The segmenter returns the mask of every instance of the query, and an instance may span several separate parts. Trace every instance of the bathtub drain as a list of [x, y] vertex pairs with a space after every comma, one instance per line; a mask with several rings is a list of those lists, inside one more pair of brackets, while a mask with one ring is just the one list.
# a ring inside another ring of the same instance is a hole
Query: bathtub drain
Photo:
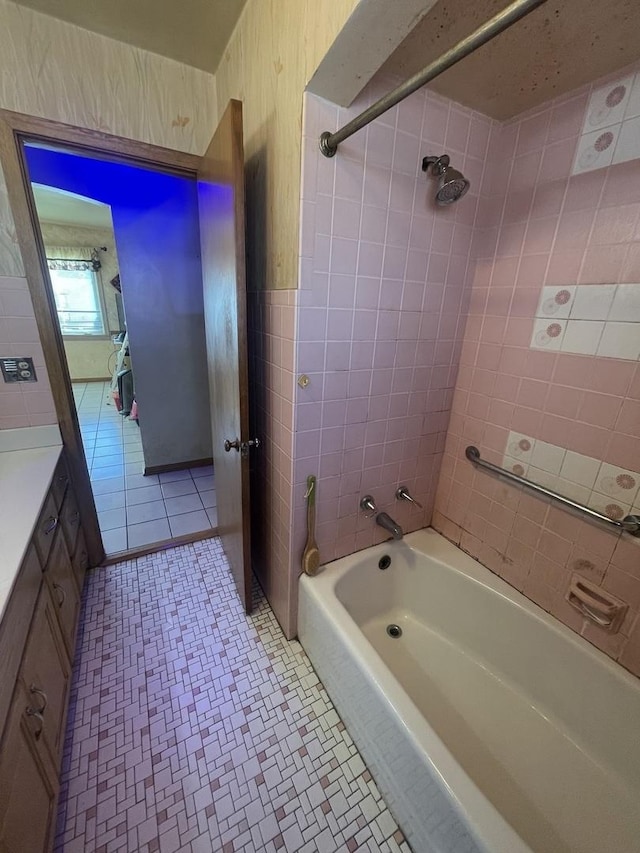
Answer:
[[394, 624], [387, 625], [386, 631], [389, 636], [393, 638], [400, 638], [402, 635], [402, 629], [398, 625]]

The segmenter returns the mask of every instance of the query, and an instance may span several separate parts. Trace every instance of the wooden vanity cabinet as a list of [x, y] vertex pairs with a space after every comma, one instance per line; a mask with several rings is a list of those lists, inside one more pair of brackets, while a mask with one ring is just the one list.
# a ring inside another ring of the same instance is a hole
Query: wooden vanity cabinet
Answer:
[[55, 828], [56, 806], [59, 787], [56, 772], [38, 741], [39, 719], [26, 713], [30, 705], [22, 683], [18, 682], [10, 709], [0, 750], [0, 852], [5, 853], [19, 853], [47, 851], [51, 848]]
[[2, 732], [0, 744], [0, 853], [44, 853], [51, 850], [55, 829], [55, 819], [68, 699], [84, 577], [88, 564], [88, 555], [76, 502], [64, 461], [61, 457], [0, 625], [0, 728]]

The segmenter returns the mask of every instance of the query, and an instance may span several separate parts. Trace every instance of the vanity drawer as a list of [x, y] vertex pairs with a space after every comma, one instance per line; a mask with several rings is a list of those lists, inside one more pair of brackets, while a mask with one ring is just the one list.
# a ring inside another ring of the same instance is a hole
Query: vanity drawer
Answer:
[[42, 566], [45, 566], [53, 543], [60, 520], [54, 497], [53, 491], [49, 491], [44, 506], [35, 530], [34, 539]]

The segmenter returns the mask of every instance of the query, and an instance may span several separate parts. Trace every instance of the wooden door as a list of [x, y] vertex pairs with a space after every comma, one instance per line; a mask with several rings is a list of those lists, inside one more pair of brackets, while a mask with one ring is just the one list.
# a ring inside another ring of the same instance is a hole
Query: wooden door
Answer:
[[[201, 164], [198, 174], [198, 183], [204, 301], [213, 449], [219, 531], [239, 595], [247, 612], [252, 610], [251, 588], [249, 479], [249, 446], [243, 444], [249, 441], [248, 378], [245, 254], [244, 157], [243, 152], [242, 103], [233, 99], [228, 105]], [[225, 451], [225, 441], [234, 444]]]

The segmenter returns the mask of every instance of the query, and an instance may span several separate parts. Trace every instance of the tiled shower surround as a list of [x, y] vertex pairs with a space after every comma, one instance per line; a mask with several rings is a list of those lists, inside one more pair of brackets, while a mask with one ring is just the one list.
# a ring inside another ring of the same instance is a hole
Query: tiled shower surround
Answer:
[[[328, 160], [317, 151], [319, 133], [337, 127], [398, 82], [379, 76], [349, 110], [342, 110], [312, 95], [305, 94], [303, 125], [303, 170], [301, 196], [300, 288], [296, 291], [249, 293], [253, 388], [251, 397], [256, 434], [267, 439], [261, 454], [254, 458], [255, 567], [285, 634], [295, 636], [298, 576], [306, 532], [305, 492], [307, 475], [318, 475], [317, 536], [323, 563], [385, 539], [387, 534], [359, 512], [358, 499], [367, 492], [409, 532], [427, 525], [431, 516], [461, 346], [466, 306], [465, 296], [474, 221], [491, 123], [486, 117], [422, 90], [340, 147], [340, 155]], [[420, 171], [422, 156], [446, 151], [473, 183], [463, 205], [435, 209], [435, 183]], [[394, 500], [395, 489], [402, 483], [425, 507], [420, 510]], [[309, 381], [302, 387], [296, 383], [302, 375]]]
[[[340, 125], [397, 81], [378, 79], [349, 111], [305, 95], [299, 291], [260, 294], [255, 327], [260, 329], [264, 407], [269, 464], [261, 469], [262, 540], [271, 543], [261, 554], [262, 576], [279, 620], [290, 637], [295, 631], [297, 578], [306, 529], [305, 506], [306, 476], [318, 474], [318, 536], [323, 563], [381, 540], [385, 534], [358, 511], [358, 497], [367, 492], [408, 530], [431, 524], [637, 674], [640, 670], [640, 543], [596, 527], [475, 471], [464, 457], [464, 447], [474, 442], [488, 460], [501, 463], [510, 431], [625, 471], [637, 471], [640, 457], [640, 378], [637, 361], [618, 355], [624, 342], [604, 331], [621, 323], [640, 329], [631, 311], [620, 321], [614, 299], [635, 300], [640, 276], [640, 185], [637, 159], [571, 176], [592, 92], [636, 74], [634, 67], [502, 125], [423, 90], [341, 145], [332, 161], [317, 154], [317, 135]], [[630, 603], [629, 615], [620, 634], [611, 635], [584, 621], [563, 599], [569, 576], [576, 568]], [[433, 206], [435, 183], [419, 170], [423, 155], [445, 152], [473, 183], [465, 199], [447, 209]], [[577, 300], [565, 350], [534, 341], [534, 325], [548, 294], [566, 291]], [[422, 513], [394, 500], [394, 490], [402, 482], [426, 506]], [[610, 298], [606, 317], [584, 320], [583, 314]], [[303, 373], [311, 381], [302, 389], [295, 382]]]
[[243, 612], [219, 539], [210, 539], [91, 572], [87, 579], [64, 758], [56, 850], [60, 853], [157, 853], [216, 853], [368, 851], [372, 853], [411, 853], [300, 644], [285, 641], [268, 605], [257, 589], [257, 610], [249, 618]]
[[[639, 512], [636, 479], [640, 465], [640, 327], [638, 309], [640, 286], [640, 165], [638, 159], [571, 175], [585, 118], [594, 103], [588, 87], [491, 130], [490, 151], [474, 235], [476, 254], [467, 325], [432, 525], [544, 608], [640, 676], [640, 540], [615, 534], [502, 483], [466, 462], [463, 449], [472, 443], [493, 463], [513, 462], [514, 447], [540, 447], [546, 460], [537, 478], [563, 478], [563, 486], [615, 517], [632, 507]], [[621, 632], [612, 635], [579, 615], [564, 599], [571, 572], [576, 571], [630, 604]], [[620, 99], [620, 80], [633, 79], [635, 68], [593, 85], [603, 103]], [[536, 480], [536, 463], [525, 458], [524, 471]]]

